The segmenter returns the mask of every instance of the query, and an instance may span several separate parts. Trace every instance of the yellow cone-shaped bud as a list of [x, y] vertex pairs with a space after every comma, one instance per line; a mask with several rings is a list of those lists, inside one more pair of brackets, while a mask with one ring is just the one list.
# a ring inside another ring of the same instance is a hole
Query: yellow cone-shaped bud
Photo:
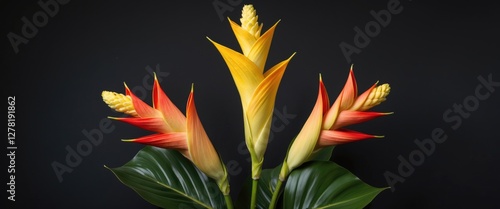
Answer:
[[242, 10], [242, 17], [240, 18], [241, 26], [243, 29], [252, 35], [257, 39], [260, 37], [261, 30], [263, 25], [258, 23], [258, 14], [257, 16], [256, 11], [253, 6], [254, 5], [244, 5], [243, 9]]
[[103, 99], [103, 100], [109, 107], [118, 112], [126, 113], [127, 114], [135, 117], [137, 116], [137, 112], [135, 110], [130, 97], [126, 95], [114, 92], [108, 91], [103, 91], [101, 95]]

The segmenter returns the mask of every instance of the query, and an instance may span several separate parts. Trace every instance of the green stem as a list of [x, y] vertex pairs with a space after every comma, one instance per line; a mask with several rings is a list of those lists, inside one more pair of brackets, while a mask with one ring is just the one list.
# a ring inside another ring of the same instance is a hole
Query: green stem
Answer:
[[255, 209], [256, 207], [256, 195], [258, 187], [258, 179], [253, 179], [252, 183], [252, 187], [251, 202], [250, 209]]
[[227, 209], [231, 209], [235, 208], [233, 206], [232, 200], [230, 195], [224, 195], [225, 201], [226, 201]]
[[278, 180], [277, 183], [275, 190], [274, 190], [272, 198], [270, 204], [269, 209], [274, 209], [276, 207], [277, 201], [279, 197], [281, 188], [283, 182], [280, 180]]

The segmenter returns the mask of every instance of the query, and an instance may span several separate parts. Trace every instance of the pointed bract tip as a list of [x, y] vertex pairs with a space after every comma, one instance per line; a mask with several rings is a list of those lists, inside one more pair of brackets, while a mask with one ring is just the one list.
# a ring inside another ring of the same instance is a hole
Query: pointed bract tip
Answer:
[[194, 83], [191, 84], [191, 88], [190, 92], [193, 93], [194, 91]]
[[129, 90], [129, 88], [126, 83], [127, 82], [123, 82], [123, 86], [124, 84], [125, 89]]
[[319, 73], [319, 81], [322, 82], [322, 75], [323, 74]]
[[133, 142], [136, 140], [132, 139], [121, 139], [122, 142]]
[[380, 135], [375, 135], [372, 137], [377, 138], [383, 138], [386, 137], [382, 135], [378, 136]]
[[351, 64], [350, 69], [350, 71], [353, 71], [353, 65], [355, 64]]

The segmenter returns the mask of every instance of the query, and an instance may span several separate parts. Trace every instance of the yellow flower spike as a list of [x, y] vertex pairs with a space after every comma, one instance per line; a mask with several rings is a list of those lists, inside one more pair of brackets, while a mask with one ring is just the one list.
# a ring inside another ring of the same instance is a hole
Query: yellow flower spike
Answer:
[[260, 176], [261, 168], [264, 154], [266, 150], [269, 136], [276, 95], [280, 82], [289, 62], [294, 55], [287, 59], [277, 64], [267, 71], [264, 70], [267, 57], [277, 23], [274, 25], [262, 35], [260, 35], [262, 25], [257, 22], [258, 18], [255, 11], [251, 5], [245, 5], [242, 11], [241, 26], [229, 19], [230, 25], [239, 43], [243, 53], [238, 52], [209, 39], [221, 54], [229, 69], [239, 93], [243, 109], [243, 114], [245, 134], [245, 141], [251, 156], [252, 162], [252, 178], [257, 180]]
[[[258, 24], [256, 21], [256, 15], [254, 18], [244, 17], [247, 16], [252, 16], [250, 15], [243, 15], [242, 20], [242, 26], [229, 19], [230, 25], [236, 37], [244, 55], [254, 62], [257, 66], [261, 73], [263, 73], [265, 65], [271, 44], [275, 29], [279, 21], [275, 24], [269, 29], [261, 36], [259, 35], [262, 28], [262, 23], [259, 28], [255, 33], [251, 30], [249, 31], [246, 25]], [[251, 21], [247, 20], [248, 19], [255, 20], [255, 22]], [[242, 11], [245, 12], [245, 9]]]
[[256, 11], [253, 6], [254, 5], [244, 5], [243, 9], [242, 10], [242, 18], [240, 18], [241, 26], [242, 28], [254, 36], [256, 39], [260, 37], [260, 35], [263, 24], [259, 25], [258, 20], [258, 15], [256, 15]]
[[130, 97], [126, 95], [114, 92], [108, 91], [103, 91], [101, 95], [103, 99], [104, 102], [111, 108], [118, 112], [125, 113], [131, 116], [135, 117], [137, 116], [137, 112], [135, 110], [133, 104], [132, 106], [132, 101]]
[[362, 111], [367, 110], [377, 105], [386, 100], [386, 98], [390, 92], [390, 85], [386, 83], [376, 87], [375, 89], [371, 91], [367, 99], [359, 110]]

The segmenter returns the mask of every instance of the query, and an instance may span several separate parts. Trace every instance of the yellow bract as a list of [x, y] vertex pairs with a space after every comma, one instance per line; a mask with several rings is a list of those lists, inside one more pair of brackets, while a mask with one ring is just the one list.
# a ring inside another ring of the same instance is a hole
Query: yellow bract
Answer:
[[242, 11], [241, 26], [229, 19], [230, 25], [242, 50], [242, 53], [236, 51], [209, 39], [221, 54], [228, 67], [240, 95], [243, 111], [246, 144], [252, 159], [252, 176], [255, 180], [259, 178], [264, 154], [267, 147], [275, 101], [275, 99], [280, 82], [286, 68], [293, 55], [289, 58], [273, 66], [269, 70], [265, 71], [266, 62], [274, 33], [277, 23], [274, 25], [261, 36], [262, 24], [258, 24], [258, 17], [255, 10], [252, 5], [245, 5]]

